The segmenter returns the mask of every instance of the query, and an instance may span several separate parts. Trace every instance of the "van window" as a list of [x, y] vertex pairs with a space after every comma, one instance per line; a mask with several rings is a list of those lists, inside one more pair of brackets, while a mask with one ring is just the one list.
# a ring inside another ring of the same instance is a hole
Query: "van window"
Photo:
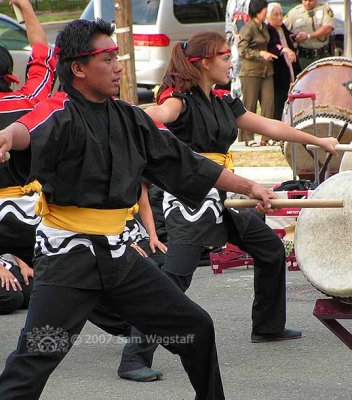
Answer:
[[10, 50], [24, 50], [29, 48], [26, 32], [10, 22], [5, 20], [0, 20], [0, 44]]
[[201, 1], [197, 0], [174, 0], [174, 14], [176, 18], [180, 23], [185, 24], [201, 23], [216, 22], [225, 22], [225, 16], [226, 6], [227, 0], [205, 0]]
[[[155, 25], [159, 8], [160, 0], [132, 0], [133, 24], [140, 25]], [[107, 21], [111, 22], [115, 22], [114, 0], [102, 0], [102, 18]], [[94, 4], [92, 0], [91, 0], [81, 15], [81, 19], [93, 20], [94, 16]]]
[[160, 0], [133, 0], [132, 2], [133, 20], [133, 24], [140, 25], [152, 25], [156, 24], [157, 16], [160, 3]]

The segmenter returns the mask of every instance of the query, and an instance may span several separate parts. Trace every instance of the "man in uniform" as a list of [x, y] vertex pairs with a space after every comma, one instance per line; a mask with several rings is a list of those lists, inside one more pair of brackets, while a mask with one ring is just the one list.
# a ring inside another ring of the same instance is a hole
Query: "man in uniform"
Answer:
[[298, 44], [298, 55], [301, 68], [305, 68], [314, 61], [331, 55], [329, 43], [331, 33], [334, 29], [334, 16], [333, 12], [328, 4], [319, 4], [317, 0], [302, 0], [302, 4], [299, 5], [290, 10], [284, 20], [284, 22], [288, 29], [292, 31], [295, 35], [294, 39]]

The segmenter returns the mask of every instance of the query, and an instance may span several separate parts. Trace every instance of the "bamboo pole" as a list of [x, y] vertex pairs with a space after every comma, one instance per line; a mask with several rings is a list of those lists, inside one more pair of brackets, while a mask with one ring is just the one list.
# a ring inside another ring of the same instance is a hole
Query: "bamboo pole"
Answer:
[[[348, 144], [337, 144], [335, 147], [336, 150], [338, 151], [347, 152], [351, 152], [352, 150], [352, 145]], [[319, 150], [319, 149], [323, 150], [322, 148], [316, 145], [313, 145], [309, 144], [306, 146], [307, 150]]]
[[[339, 199], [271, 199], [270, 202], [273, 208], [340, 208], [344, 207], [344, 201]], [[262, 200], [254, 199], [227, 199], [224, 203], [225, 207], [230, 208], [251, 208], [256, 206]]]

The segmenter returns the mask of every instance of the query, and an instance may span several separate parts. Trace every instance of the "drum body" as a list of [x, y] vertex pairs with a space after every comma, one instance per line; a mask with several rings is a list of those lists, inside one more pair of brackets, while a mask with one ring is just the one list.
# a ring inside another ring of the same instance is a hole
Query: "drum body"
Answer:
[[[352, 59], [344, 57], [331, 57], [319, 60], [309, 65], [297, 78], [291, 88], [290, 92], [314, 92], [316, 96], [315, 109], [316, 107], [316, 125], [318, 137], [328, 136], [329, 126], [331, 123], [333, 136], [336, 137], [344, 123], [348, 121], [348, 127], [340, 143], [350, 143], [352, 140], [352, 94], [351, 90], [352, 72]], [[297, 99], [292, 103], [293, 115], [293, 126], [298, 129], [308, 133], [313, 134], [313, 107], [311, 99]], [[314, 164], [311, 156], [302, 145], [296, 145], [297, 174], [302, 178], [312, 176], [314, 169]], [[334, 173], [338, 172], [342, 154], [340, 154], [338, 158], [334, 157], [329, 165], [330, 172]], [[287, 161], [292, 167], [292, 144], [286, 142], [284, 151]], [[283, 121], [291, 126], [290, 111], [288, 103], [286, 103], [283, 115]], [[319, 160], [323, 162], [326, 154], [322, 151], [318, 151], [319, 155]]]
[[343, 199], [345, 204], [344, 208], [318, 209], [302, 209], [297, 221], [295, 232], [295, 249], [296, 259], [304, 275], [318, 290], [343, 302], [352, 303], [352, 254], [351, 250], [352, 234], [352, 171], [345, 171], [332, 176], [317, 187], [310, 197], [316, 199]]

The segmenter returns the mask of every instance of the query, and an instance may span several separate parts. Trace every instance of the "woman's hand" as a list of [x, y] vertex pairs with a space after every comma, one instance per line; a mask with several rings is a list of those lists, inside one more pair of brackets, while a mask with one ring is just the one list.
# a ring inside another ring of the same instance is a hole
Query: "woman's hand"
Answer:
[[289, 60], [291, 63], [296, 62], [296, 56], [295, 52], [290, 49], [291, 48], [284, 47], [281, 51], [283, 52], [281, 53], [286, 53], [288, 56]]
[[34, 272], [33, 268], [29, 267], [25, 262], [20, 259], [16, 257], [16, 261], [20, 269], [20, 271], [26, 285], [29, 285], [29, 278], [34, 278]]
[[339, 143], [336, 138], [330, 137], [327, 137], [323, 138], [319, 138], [319, 144], [317, 144], [327, 152], [334, 154], [332, 155], [337, 155], [337, 152], [335, 146]]
[[149, 256], [147, 254], [140, 246], [139, 247], [137, 243], [132, 243], [131, 246], [133, 248], [143, 257], [145, 258]]
[[149, 240], [149, 245], [152, 252], [153, 253], [155, 253], [157, 248], [163, 253], [165, 254], [167, 251], [167, 247], [163, 243], [159, 241], [158, 237], [152, 238], [151, 236]]
[[259, 53], [260, 57], [261, 57], [268, 61], [273, 61], [271, 60], [275, 59], [279, 58], [275, 55], [269, 52], [265, 51], [260, 51]]
[[21, 286], [19, 282], [15, 276], [1, 264], [0, 265], [0, 275], [1, 287], [4, 288], [4, 286], [8, 292], [10, 289], [10, 287], [15, 291], [17, 291], [17, 289], [22, 290]]

